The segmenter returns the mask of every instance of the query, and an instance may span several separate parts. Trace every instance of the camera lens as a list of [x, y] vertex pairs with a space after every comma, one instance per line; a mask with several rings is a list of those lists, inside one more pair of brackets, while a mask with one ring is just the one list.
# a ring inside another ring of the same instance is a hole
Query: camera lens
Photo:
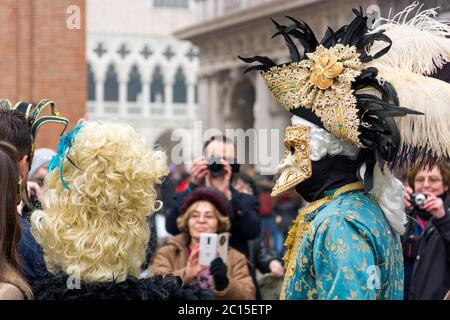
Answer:
[[224, 171], [224, 166], [221, 162], [220, 158], [214, 157], [213, 157], [208, 160], [208, 169], [214, 177], [217, 177], [222, 175]]
[[411, 201], [414, 206], [419, 207], [423, 206], [427, 197], [426, 195], [421, 193], [416, 193], [418, 194], [413, 194], [411, 198]]

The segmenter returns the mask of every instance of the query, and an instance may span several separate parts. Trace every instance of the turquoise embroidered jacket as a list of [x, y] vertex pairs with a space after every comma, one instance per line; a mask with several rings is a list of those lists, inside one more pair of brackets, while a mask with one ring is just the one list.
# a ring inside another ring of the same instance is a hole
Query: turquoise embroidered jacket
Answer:
[[287, 279], [284, 293], [287, 300], [294, 299], [403, 299], [403, 257], [399, 235], [392, 229], [380, 208], [374, 200], [359, 190], [342, 194], [320, 207], [308, 216], [309, 221], [313, 220], [309, 229], [301, 243], [295, 257], [295, 270], [293, 275]]

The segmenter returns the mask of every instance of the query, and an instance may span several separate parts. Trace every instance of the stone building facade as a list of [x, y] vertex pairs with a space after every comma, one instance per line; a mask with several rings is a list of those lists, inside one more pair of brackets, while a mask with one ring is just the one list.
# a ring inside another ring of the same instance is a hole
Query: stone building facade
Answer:
[[[387, 16], [391, 7], [393, 12], [397, 12], [413, 2], [404, 0], [399, 1], [389, 0], [368, 1], [363, 0], [218, 0], [196, 0], [197, 21], [192, 25], [176, 32], [178, 38], [193, 42], [199, 49], [200, 58], [199, 77], [199, 113], [205, 127], [224, 129], [229, 128], [282, 129], [279, 138], [280, 151], [281, 155], [284, 129], [290, 122], [288, 113], [275, 102], [261, 78], [254, 73], [242, 74], [247, 66], [236, 57], [241, 56], [263, 55], [274, 59], [278, 63], [288, 61], [288, 51], [281, 37], [270, 39], [276, 31], [269, 18], [273, 18], [282, 23], [289, 23], [285, 15], [297, 17], [308, 23], [319, 37], [324, 34], [326, 25], [335, 28], [347, 23], [353, 16], [352, 9], [362, 6], [364, 13], [369, 5], [376, 5], [380, 8], [381, 16]], [[439, 18], [449, 19], [450, 11], [450, 2], [443, 0], [430, 0], [425, 2], [424, 8], [441, 7]]]
[[97, 0], [88, 3], [87, 12], [87, 22], [88, 26], [86, 60], [88, 71], [88, 91], [87, 102], [89, 119], [115, 119], [128, 123], [145, 136], [149, 144], [161, 144], [166, 151], [170, 150], [174, 143], [171, 138], [174, 129], [182, 128], [192, 130], [194, 120], [197, 118], [197, 81], [198, 63], [197, 50], [190, 42], [176, 39], [172, 34], [175, 29], [182, 28], [194, 22], [193, 0], [134, 0], [128, 4], [121, 0]]
[[[85, 115], [86, 79], [85, 48], [85, 0], [1, 0], [0, 5], [0, 38], [2, 42], [0, 49], [0, 69], [2, 73], [0, 80], [0, 97], [8, 98], [13, 104], [18, 100], [36, 103], [45, 98], [55, 101], [58, 109], [62, 114], [70, 119], [72, 127], [77, 120]], [[37, 143], [37, 147], [50, 147], [56, 149], [61, 129], [59, 125], [46, 125], [40, 129]]]

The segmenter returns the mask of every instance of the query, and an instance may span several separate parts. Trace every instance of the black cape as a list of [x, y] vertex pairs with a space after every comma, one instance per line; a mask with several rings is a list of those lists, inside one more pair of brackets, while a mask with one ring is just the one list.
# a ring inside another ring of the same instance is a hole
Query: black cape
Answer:
[[78, 288], [68, 289], [68, 275], [64, 274], [49, 275], [49, 276], [36, 280], [32, 284], [35, 300], [168, 300], [177, 301], [184, 300], [213, 300], [214, 296], [212, 291], [208, 289], [201, 289], [198, 285], [192, 284], [183, 286], [181, 278], [173, 276], [165, 276], [159, 275], [148, 278], [138, 279], [131, 277], [124, 281], [119, 283], [115, 282], [101, 283], [87, 283], [81, 280]]

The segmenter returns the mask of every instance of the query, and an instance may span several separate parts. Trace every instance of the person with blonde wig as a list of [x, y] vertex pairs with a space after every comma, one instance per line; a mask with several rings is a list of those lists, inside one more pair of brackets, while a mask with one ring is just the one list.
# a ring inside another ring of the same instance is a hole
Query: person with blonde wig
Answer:
[[156, 199], [157, 195], [154, 185], [159, 184], [168, 172], [164, 152], [150, 150], [144, 140], [131, 126], [120, 123], [106, 122], [85, 122], [80, 124], [60, 140], [57, 154], [49, 163], [49, 173], [44, 182], [46, 191], [42, 211], [35, 211], [31, 218], [33, 235], [42, 247], [47, 268], [53, 275], [32, 283], [36, 299], [137, 299], [141, 300], [156, 299], [161, 300], [174, 299], [197, 299], [209, 294], [197, 287], [182, 288], [180, 280], [174, 277], [159, 277], [139, 279], [150, 235], [147, 217], [162, 206]]

